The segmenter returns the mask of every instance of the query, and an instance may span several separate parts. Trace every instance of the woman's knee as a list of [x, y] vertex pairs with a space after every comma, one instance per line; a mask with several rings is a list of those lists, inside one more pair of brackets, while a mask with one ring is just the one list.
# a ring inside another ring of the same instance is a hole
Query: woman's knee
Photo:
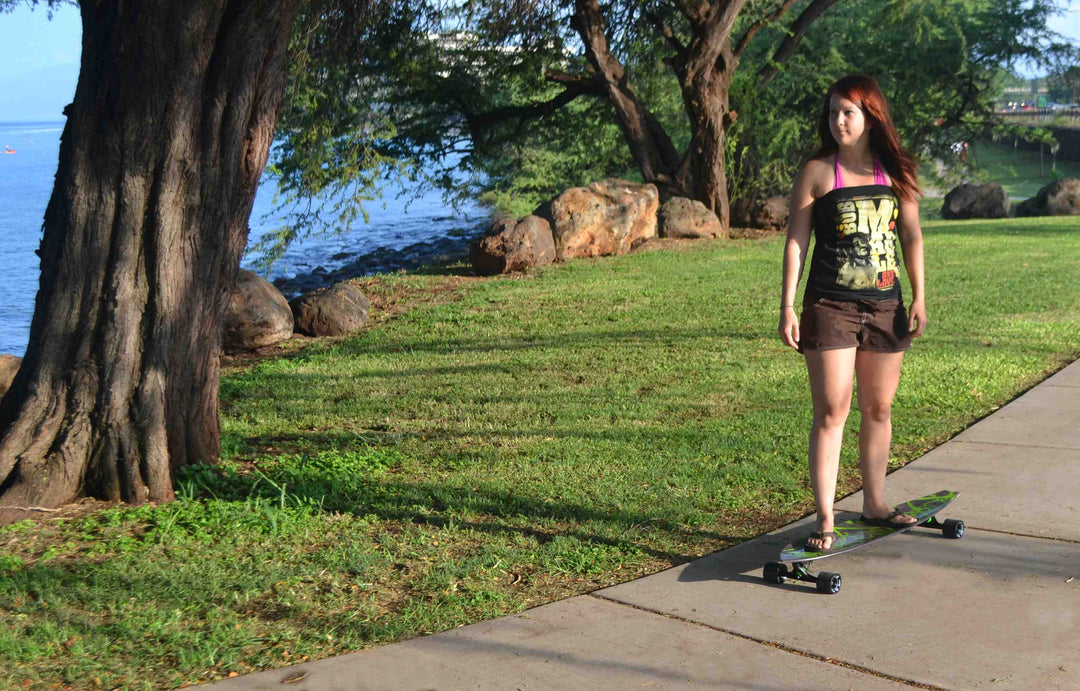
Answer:
[[892, 405], [891, 401], [860, 401], [859, 406], [861, 415], [864, 420], [881, 423], [885, 423], [891, 421], [891, 411]]
[[830, 429], [843, 428], [846, 422], [849, 411], [849, 405], [825, 405], [816, 407], [814, 411], [814, 425], [820, 429]]

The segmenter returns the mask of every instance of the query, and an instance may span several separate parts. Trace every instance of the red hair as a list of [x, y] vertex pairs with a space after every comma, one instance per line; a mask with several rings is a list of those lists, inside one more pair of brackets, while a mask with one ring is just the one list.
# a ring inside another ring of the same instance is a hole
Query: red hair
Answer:
[[863, 113], [870, 131], [869, 147], [872, 153], [880, 162], [891, 178], [893, 188], [899, 198], [906, 201], [913, 201], [921, 194], [917, 180], [917, 160], [901, 144], [884, 96], [876, 80], [865, 74], [852, 74], [837, 80], [827, 91], [818, 124], [818, 131], [821, 145], [812, 158], [825, 158], [837, 153], [838, 145], [831, 132], [829, 125], [831, 97], [835, 94], [858, 105]]

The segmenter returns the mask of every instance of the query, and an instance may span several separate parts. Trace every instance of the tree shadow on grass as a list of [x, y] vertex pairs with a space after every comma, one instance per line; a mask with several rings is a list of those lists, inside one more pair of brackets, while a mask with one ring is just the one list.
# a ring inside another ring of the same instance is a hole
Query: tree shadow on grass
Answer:
[[637, 344], [678, 343], [690, 348], [687, 344], [700, 339], [722, 339], [753, 341], [772, 337], [772, 332], [762, 326], [761, 330], [738, 330], [715, 328], [674, 328], [606, 330], [572, 330], [541, 335], [529, 334], [509, 337], [428, 339], [424, 338], [407, 339], [390, 344], [373, 346], [362, 339], [354, 339], [341, 343], [335, 351], [340, 355], [356, 354], [363, 356], [391, 354], [431, 353], [442, 354], [515, 352], [528, 350], [549, 351], [556, 349], [578, 352], [584, 347], [610, 348], [617, 345], [630, 346]]
[[[188, 493], [228, 501], [244, 502], [257, 498], [289, 506], [315, 507], [324, 513], [344, 513], [389, 522], [408, 523], [432, 528], [471, 531], [492, 535], [511, 535], [531, 537], [543, 545], [561, 536], [574, 538], [582, 542], [611, 547], [625, 553], [643, 553], [672, 565], [682, 564], [699, 556], [654, 548], [622, 535], [637, 529], [648, 529], [684, 539], [688, 528], [657, 512], [638, 512], [615, 508], [598, 508], [548, 497], [540, 498], [483, 486], [458, 486], [436, 482], [404, 482], [343, 472], [296, 467], [268, 468], [245, 474], [223, 473], [204, 468], [186, 480]], [[746, 537], [696, 529], [693, 535], [721, 545], [735, 544]], [[589, 525], [607, 527], [608, 531], [591, 529]]]

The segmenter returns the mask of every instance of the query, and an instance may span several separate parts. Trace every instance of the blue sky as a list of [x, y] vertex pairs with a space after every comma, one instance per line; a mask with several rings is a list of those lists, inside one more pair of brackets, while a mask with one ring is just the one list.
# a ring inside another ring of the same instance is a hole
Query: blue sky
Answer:
[[66, 6], [54, 11], [51, 22], [45, 9], [20, 6], [10, 13], [0, 13], [0, 117], [0, 121], [13, 121], [62, 120], [62, 108], [71, 101], [77, 80], [81, 47], [81, 21], [77, 8]]
[[[0, 122], [62, 119], [62, 109], [71, 100], [77, 79], [81, 42], [81, 24], [77, 8], [66, 6], [54, 11], [52, 20], [48, 19], [46, 9], [20, 6], [10, 13], [0, 13]], [[1049, 27], [1080, 43], [1080, 0], [1061, 4], [1069, 9], [1063, 16], [1055, 17]]]

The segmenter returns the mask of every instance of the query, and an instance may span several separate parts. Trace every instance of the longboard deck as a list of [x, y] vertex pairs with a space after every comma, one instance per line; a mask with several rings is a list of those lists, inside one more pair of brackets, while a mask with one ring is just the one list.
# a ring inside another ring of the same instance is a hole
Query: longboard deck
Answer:
[[790, 544], [780, 553], [780, 561], [784, 563], [806, 562], [838, 555], [861, 547], [887, 537], [906, 532], [929, 520], [937, 513], [946, 506], [958, 495], [957, 491], [942, 490], [933, 494], [911, 500], [895, 507], [899, 511], [916, 517], [916, 523], [903, 526], [892, 527], [868, 525], [857, 518], [839, 523], [833, 528], [836, 535], [832, 548], [825, 552], [815, 551], [805, 547], [805, 541], [800, 541], [800, 545]]

